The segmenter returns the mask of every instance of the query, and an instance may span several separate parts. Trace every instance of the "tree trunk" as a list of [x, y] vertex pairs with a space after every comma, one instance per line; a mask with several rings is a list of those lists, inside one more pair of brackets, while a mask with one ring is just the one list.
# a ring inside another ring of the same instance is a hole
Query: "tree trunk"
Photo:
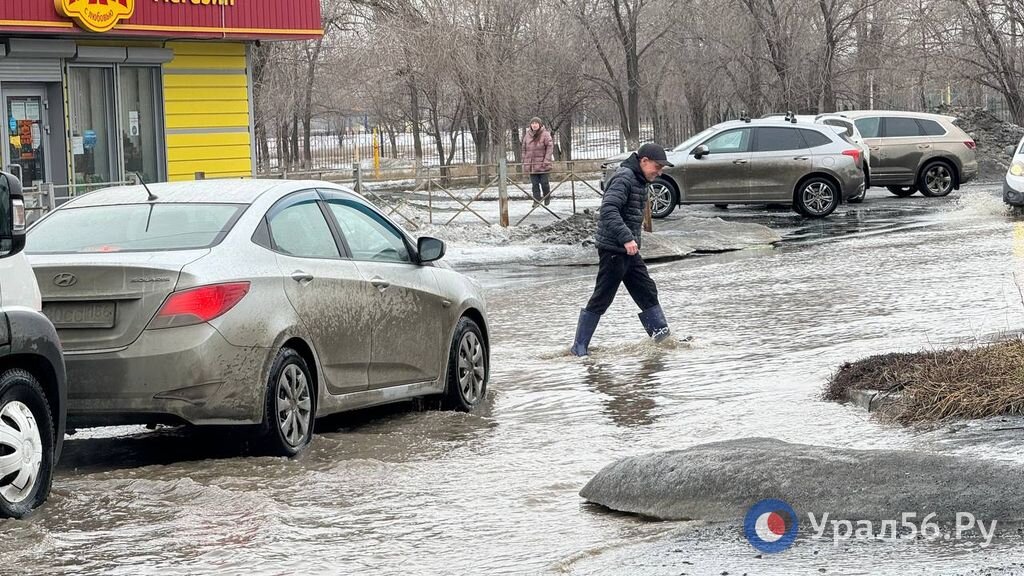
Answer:
[[424, 157], [421, 131], [419, 93], [412, 75], [410, 72], [408, 81], [408, 85], [410, 100], [410, 112], [409, 117], [411, 121], [413, 135], [414, 153], [417, 170], [422, 166]]
[[288, 126], [285, 121], [277, 125], [277, 139], [276, 137], [278, 162], [279, 166], [284, 170], [290, 170], [290, 156], [288, 136]]
[[291, 144], [290, 149], [291, 155], [290, 160], [290, 164], [294, 165], [298, 165], [299, 161], [299, 138], [298, 134], [299, 120], [298, 113], [294, 112], [292, 115], [291, 134]]
[[627, 71], [627, 115], [628, 129], [626, 135], [627, 143], [630, 148], [635, 150], [639, 147], [640, 133], [640, 107], [639, 103], [640, 97], [640, 69], [636, 43], [636, 28], [634, 23], [632, 39], [626, 51]]
[[390, 145], [390, 157], [394, 159], [399, 159], [398, 151], [396, 130], [393, 123], [389, 123], [387, 126], [387, 132]]
[[303, 156], [302, 163], [304, 168], [309, 169], [312, 167], [311, 139], [312, 101], [316, 76], [317, 64], [321, 50], [324, 36], [320, 36], [315, 42], [311, 55], [307, 43], [306, 47], [307, 58], [308, 62], [303, 105]]
[[572, 137], [574, 126], [574, 118], [570, 113], [562, 123], [559, 130], [559, 151], [558, 160], [565, 162], [573, 160], [573, 141]]

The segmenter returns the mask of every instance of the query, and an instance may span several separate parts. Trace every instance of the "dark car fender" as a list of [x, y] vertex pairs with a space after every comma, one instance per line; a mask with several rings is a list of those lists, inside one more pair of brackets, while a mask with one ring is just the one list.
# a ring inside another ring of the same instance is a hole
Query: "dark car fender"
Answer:
[[[66, 373], [61, 345], [55, 329], [49, 320], [40, 313], [25, 309], [15, 309], [0, 313], [0, 322], [5, 323], [7, 331], [7, 342], [0, 341], [0, 361], [13, 357], [30, 360], [36, 367], [42, 366], [50, 370], [49, 374], [34, 374], [39, 378], [48, 397], [55, 428], [55, 461], [59, 459], [65, 434], [67, 401]], [[1, 337], [4, 330], [0, 330]]]

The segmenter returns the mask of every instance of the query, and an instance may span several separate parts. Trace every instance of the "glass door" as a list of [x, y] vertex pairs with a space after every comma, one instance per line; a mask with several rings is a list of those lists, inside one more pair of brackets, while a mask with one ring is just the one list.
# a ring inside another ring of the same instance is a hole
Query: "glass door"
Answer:
[[162, 181], [164, 177], [162, 150], [162, 115], [160, 107], [160, 69], [155, 67], [139, 67], [119, 66], [119, 77], [120, 105], [119, 110], [121, 135], [124, 158], [125, 179], [134, 174], [141, 175], [145, 183]]
[[[73, 176], [70, 180], [77, 185], [107, 183], [117, 181], [121, 172], [117, 165], [117, 143], [115, 133], [113, 69], [106, 67], [70, 67], [69, 72], [71, 138], [73, 165]], [[81, 193], [88, 190], [77, 188], [75, 193]]]
[[24, 186], [30, 187], [39, 182], [48, 181], [48, 144], [45, 90], [41, 87], [5, 89], [3, 93], [7, 118], [6, 130], [8, 141], [7, 156], [8, 164], [7, 168], [20, 178]]

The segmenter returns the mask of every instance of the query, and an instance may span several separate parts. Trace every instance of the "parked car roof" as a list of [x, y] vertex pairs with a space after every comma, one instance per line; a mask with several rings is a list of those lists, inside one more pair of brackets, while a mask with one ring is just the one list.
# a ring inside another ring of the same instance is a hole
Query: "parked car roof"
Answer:
[[[312, 187], [308, 181], [288, 181], [268, 179], [235, 179], [233, 180], [205, 180], [147, 184], [148, 188], [157, 198], [156, 203], [175, 203], [210, 202], [247, 205], [252, 203], [263, 194], [275, 188], [283, 188], [288, 191]], [[106, 205], [146, 203], [149, 197], [146, 188], [141, 185], [131, 185], [105, 188], [78, 197], [69, 204], [75, 207], [84, 207]]]
[[868, 117], [892, 117], [894, 116], [927, 119], [940, 119], [950, 121], [954, 121], [958, 119], [952, 116], [921, 112], [890, 110], [857, 110], [855, 111], [847, 111], [836, 113], [834, 115], [847, 117], [853, 119]]

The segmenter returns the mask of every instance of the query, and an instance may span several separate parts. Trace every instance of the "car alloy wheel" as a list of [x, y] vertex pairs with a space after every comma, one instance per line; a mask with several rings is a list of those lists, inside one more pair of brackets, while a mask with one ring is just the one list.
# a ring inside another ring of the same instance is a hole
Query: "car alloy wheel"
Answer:
[[924, 188], [922, 192], [929, 196], [936, 197], [940, 197], [948, 195], [953, 190], [953, 176], [950, 170], [946, 165], [939, 163], [931, 166], [927, 169], [924, 175]]
[[833, 210], [836, 199], [836, 193], [832, 186], [824, 180], [814, 180], [805, 185], [801, 193], [801, 202], [808, 215], [813, 216], [824, 216], [828, 214]]
[[661, 181], [656, 181], [649, 184], [647, 188], [651, 203], [651, 215], [655, 218], [663, 218], [669, 215], [675, 209], [675, 202], [674, 191], [669, 184]]

